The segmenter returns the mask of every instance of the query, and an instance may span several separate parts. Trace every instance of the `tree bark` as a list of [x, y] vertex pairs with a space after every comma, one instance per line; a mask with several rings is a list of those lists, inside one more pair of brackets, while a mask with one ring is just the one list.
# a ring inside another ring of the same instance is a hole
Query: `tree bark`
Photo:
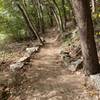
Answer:
[[51, 7], [49, 7], [48, 12], [49, 17], [50, 21], [50, 25], [52, 28], [54, 24], [53, 21], [53, 12]]
[[91, 15], [90, 3], [89, 0], [71, 0], [72, 5], [74, 10], [74, 12], [76, 19], [77, 24], [79, 29], [80, 37], [81, 44], [83, 57], [84, 61], [84, 67], [86, 74], [90, 75], [91, 74], [96, 74], [100, 72], [100, 67], [97, 54], [96, 44], [94, 38], [94, 31], [93, 24], [92, 20]]
[[[37, 32], [38, 32], [42, 31], [40, 29], [40, 20], [39, 16], [38, 5], [36, 1], [37, 0], [31, 0], [32, 3], [34, 8], [34, 12], [33, 17], [35, 17], [36, 24]], [[34, 14], [35, 14], [35, 15], [34, 16]]]
[[64, 30], [62, 18], [60, 10], [55, 0], [52, 0], [54, 4], [58, 14], [59, 22], [61, 30], [61, 32], [62, 32], [66, 31]]
[[36, 0], [38, 8], [38, 11], [40, 19], [40, 28], [42, 33], [45, 33], [45, 26], [44, 22], [43, 9], [42, 10], [43, 6], [40, 1], [41, 0]]
[[66, 23], [67, 19], [65, 6], [65, 0], [62, 0], [62, 8], [64, 20], [64, 29], [66, 29]]
[[48, 4], [49, 7], [52, 12], [53, 15], [55, 19], [58, 26], [58, 30], [60, 31], [61, 30], [61, 26], [59, 18], [59, 16], [55, 10], [55, 9], [54, 5], [49, 1], [51, 0], [47, 0]]
[[35, 35], [42, 45], [44, 44], [39, 35], [36, 31], [30, 20], [30, 19], [25, 9], [26, 8], [23, 8], [18, 2], [17, 5], [18, 7], [22, 13], [25, 20], [27, 24], [30, 29]]

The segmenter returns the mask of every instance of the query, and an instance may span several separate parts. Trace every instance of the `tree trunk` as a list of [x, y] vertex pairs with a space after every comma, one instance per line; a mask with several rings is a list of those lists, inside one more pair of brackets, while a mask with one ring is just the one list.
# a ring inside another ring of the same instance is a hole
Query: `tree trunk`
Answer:
[[39, 16], [38, 5], [36, 1], [35, 0], [31, 0], [32, 4], [34, 8], [34, 14], [36, 14], [32, 16], [36, 18], [34, 19], [36, 22], [37, 33], [38, 32], [42, 31], [40, 29], [40, 20]]
[[22, 13], [25, 20], [27, 24], [30, 29], [35, 35], [42, 45], [44, 44], [39, 35], [36, 31], [30, 20], [30, 19], [25, 9], [26, 8], [23, 8], [18, 2], [17, 5], [18, 7]]
[[62, 18], [60, 10], [55, 0], [52, 0], [54, 4], [58, 14], [59, 22], [61, 30], [61, 32], [62, 32], [66, 31], [64, 30]]
[[60, 32], [61, 28], [60, 24], [59, 19], [55, 10], [52, 8], [52, 11], [55, 18], [56, 22], [58, 26], [58, 29]]
[[66, 29], [66, 23], [67, 19], [65, 6], [65, 0], [62, 0], [62, 8], [64, 20], [64, 29]]
[[80, 37], [81, 44], [83, 57], [84, 61], [84, 67], [86, 74], [90, 75], [91, 74], [96, 74], [100, 72], [100, 67], [98, 59], [96, 46], [94, 38], [94, 31], [93, 24], [91, 16], [91, 11], [90, 6], [89, 2], [90, 4], [89, 0], [71, 0], [75, 15], [77, 24], [79, 29]]
[[42, 33], [45, 33], [45, 26], [44, 22], [43, 9], [42, 10], [43, 6], [40, 1], [40, 0], [35, 1], [37, 2], [38, 7], [38, 11], [40, 19], [40, 28]]
[[53, 21], [53, 12], [51, 7], [49, 7], [48, 12], [50, 21], [50, 25], [52, 28], [54, 24]]

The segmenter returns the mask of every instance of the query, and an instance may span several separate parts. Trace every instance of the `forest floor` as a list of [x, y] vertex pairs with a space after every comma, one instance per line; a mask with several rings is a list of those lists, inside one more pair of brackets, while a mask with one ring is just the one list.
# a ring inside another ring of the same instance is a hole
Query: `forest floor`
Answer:
[[[3, 87], [4, 93], [1, 94], [1, 98], [0, 100], [99, 100], [99, 96], [98, 91], [91, 87], [88, 88], [85, 84], [85, 75], [80, 71], [74, 72], [74, 73], [68, 70], [64, 65], [61, 58], [60, 53], [62, 49], [63, 48], [59, 45], [59, 41], [56, 40], [57, 34], [52, 33], [51, 35], [49, 35], [45, 38], [46, 42], [45, 46], [41, 48], [39, 52], [34, 56], [33, 56], [28, 64], [24, 66], [24, 68], [19, 71], [18, 71], [16, 75], [11, 73], [9, 70], [9, 64], [15, 60], [21, 57], [24, 53], [20, 53], [24, 50], [22, 49], [28, 47], [26, 46], [21, 49], [23, 50], [16, 50], [15, 54], [11, 54], [14, 56], [10, 56], [12, 60], [10, 61], [8, 60], [9, 63], [6, 64], [6, 66], [4, 62], [0, 70], [1, 75], [0, 76], [0, 89], [2, 90]], [[8, 80], [8, 78], [13, 78], [14, 76], [13, 83], [13, 84], [9, 82], [4, 82]], [[17, 56], [15, 59], [15, 55]], [[5, 85], [5, 90], [4, 88]], [[2, 98], [4, 97], [5, 99]]]

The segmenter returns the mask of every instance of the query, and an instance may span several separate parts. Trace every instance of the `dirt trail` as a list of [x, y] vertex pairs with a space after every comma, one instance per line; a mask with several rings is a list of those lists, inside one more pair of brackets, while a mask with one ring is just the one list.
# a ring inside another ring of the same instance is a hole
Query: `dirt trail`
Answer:
[[48, 42], [40, 51], [36, 56], [31, 59], [30, 66], [25, 70], [24, 75], [23, 73], [25, 79], [24, 80], [22, 85], [20, 86], [19, 84], [19, 87], [18, 92], [20, 89], [20, 96], [19, 96], [13, 99], [15, 100], [99, 100], [95, 91], [87, 90], [85, 86], [84, 85], [84, 75], [76, 73], [74, 73], [74, 74], [67, 70], [66, 66], [65, 68], [64, 66], [59, 55], [59, 53], [61, 49], [61, 47], [57, 46], [55, 40], [54, 42], [55, 37], [51, 38], [53, 39], [48, 38], [46, 39]]
[[[13, 80], [8, 87], [7, 90], [10, 89], [10, 96], [9, 94], [7, 98], [10, 98], [8, 99], [3, 99], [6, 100], [99, 100], [97, 91], [96, 91], [92, 89], [87, 89], [87, 88], [84, 84], [84, 76], [82, 73], [76, 72], [78, 73], [73, 73], [68, 70], [64, 65], [62, 61], [60, 56], [60, 52], [62, 48], [59, 45], [59, 41], [55, 40], [57, 39], [57, 32], [56, 34], [46, 35], [50, 37], [46, 37], [45, 39], [46, 41], [46, 45], [40, 49], [40, 50], [36, 55], [32, 57], [29, 63], [25, 65], [22, 69], [15, 74], [10, 74], [11, 77], [9, 78], [10, 77], [6, 78], [9, 79]], [[9, 76], [9, 71], [8, 74], [3, 73], [2, 77], [4, 77], [4, 75]]]

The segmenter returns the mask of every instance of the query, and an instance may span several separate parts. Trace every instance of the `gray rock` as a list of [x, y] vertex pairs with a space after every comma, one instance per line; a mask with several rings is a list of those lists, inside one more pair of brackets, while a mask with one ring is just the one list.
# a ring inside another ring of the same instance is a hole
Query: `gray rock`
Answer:
[[14, 70], [19, 69], [23, 67], [24, 65], [24, 63], [22, 62], [16, 62], [15, 64], [11, 64], [10, 66], [10, 70], [12, 71], [16, 71]]
[[22, 62], [26, 62], [30, 60], [30, 57], [31, 55], [27, 53], [16, 62], [20, 62], [18, 63]]
[[82, 66], [83, 60], [82, 59], [78, 59], [77, 61], [72, 62], [70, 66], [69, 65], [68, 69], [74, 72], [75, 71], [77, 71], [81, 69], [82, 67], [83, 69], [83, 64]]
[[37, 47], [26, 48], [26, 52], [30, 55], [35, 52], [39, 50], [39, 49], [38, 45]]
[[23, 57], [22, 57], [16, 62], [22, 62], [29, 61], [32, 54], [39, 50], [39, 47], [32, 47], [30, 48], [26, 48], [26, 52]]
[[88, 85], [90, 85], [94, 87], [98, 90], [100, 91], [100, 73], [95, 75], [90, 75], [90, 77], [88, 77], [87, 84]]
[[26, 48], [26, 52], [23, 57], [22, 57], [17, 61], [13, 64], [10, 65], [10, 70], [14, 72], [16, 69], [19, 69], [23, 67], [25, 63], [25, 62], [29, 61], [32, 54], [39, 50], [39, 46], [35, 46], [37, 47]]

